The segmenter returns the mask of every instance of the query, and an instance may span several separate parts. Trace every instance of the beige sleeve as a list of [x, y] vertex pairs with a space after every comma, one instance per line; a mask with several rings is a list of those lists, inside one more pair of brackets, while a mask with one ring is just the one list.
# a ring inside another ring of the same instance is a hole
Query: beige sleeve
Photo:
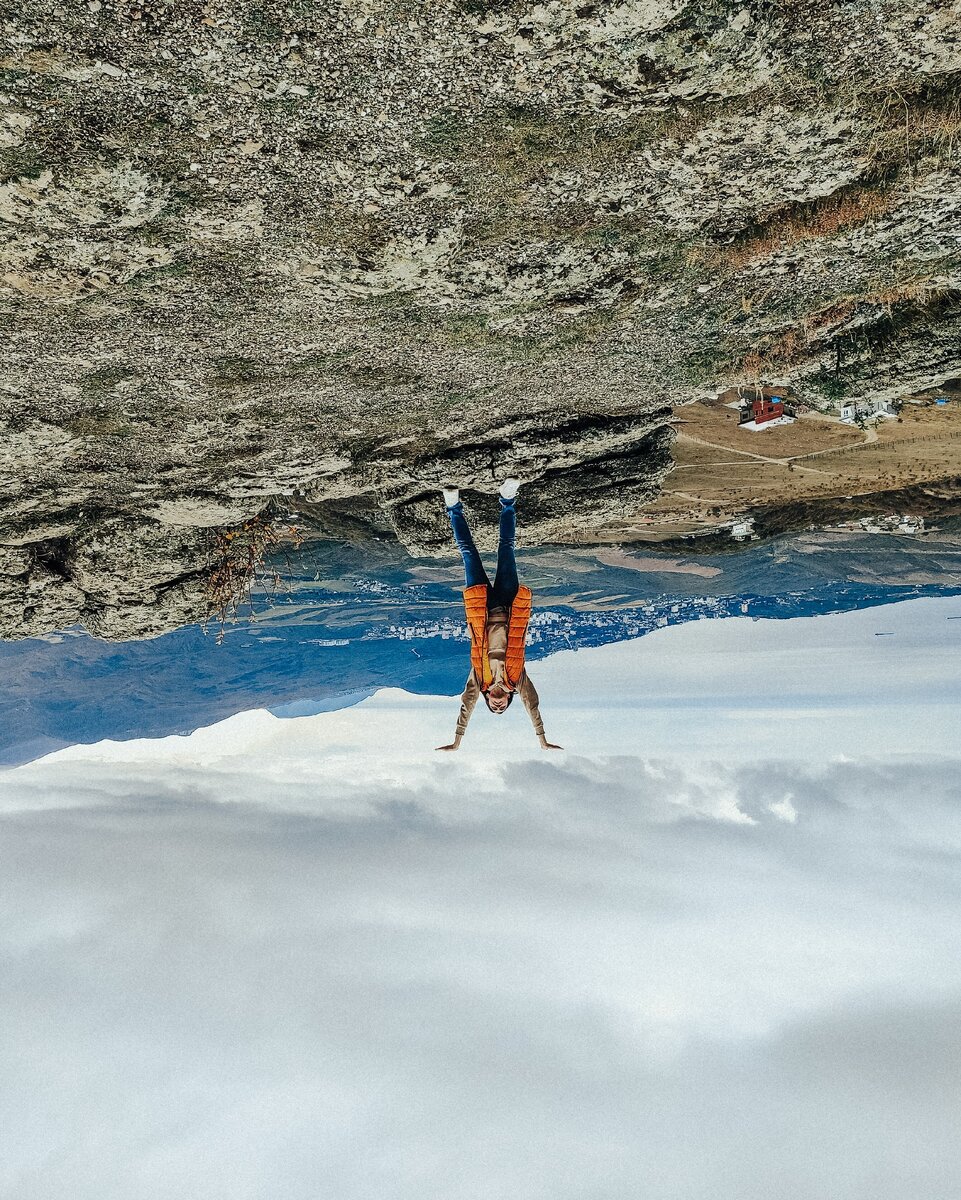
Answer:
[[454, 736], [458, 739], [462, 738], [480, 694], [480, 690], [475, 674], [472, 668], [461, 698], [461, 704]]
[[538, 694], [525, 669], [518, 688], [518, 692], [529, 714], [536, 736], [542, 739], [545, 735], [543, 721], [540, 714]]

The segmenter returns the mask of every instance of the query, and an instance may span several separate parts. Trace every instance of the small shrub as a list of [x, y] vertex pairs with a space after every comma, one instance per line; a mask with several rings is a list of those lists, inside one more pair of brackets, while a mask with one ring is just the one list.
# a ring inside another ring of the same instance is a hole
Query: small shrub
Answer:
[[268, 556], [287, 542], [297, 548], [303, 543], [303, 536], [298, 526], [278, 524], [272, 514], [262, 514], [233, 529], [218, 529], [210, 531], [210, 554], [212, 562], [207, 579], [207, 613], [202, 625], [205, 634], [213, 621], [218, 628], [216, 644], [223, 644], [227, 623], [239, 616], [242, 609], [253, 611], [252, 594], [255, 586], [261, 584], [268, 593], [278, 593], [285, 583], [276, 566], [267, 565]]

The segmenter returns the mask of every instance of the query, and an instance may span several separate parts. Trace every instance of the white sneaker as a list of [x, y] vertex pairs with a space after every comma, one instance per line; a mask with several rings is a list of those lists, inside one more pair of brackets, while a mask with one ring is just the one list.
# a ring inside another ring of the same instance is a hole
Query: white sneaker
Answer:
[[456, 505], [459, 501], [459, 489], [455, 488], [442, 488], [443, 494], [446, 507], [450, 508]]
[[506, 500], [513, 500], [517, 495], [522, 482], [518, 478], [510, 477], [503, 482], [500, 488], [499, 493], [500, 497]]

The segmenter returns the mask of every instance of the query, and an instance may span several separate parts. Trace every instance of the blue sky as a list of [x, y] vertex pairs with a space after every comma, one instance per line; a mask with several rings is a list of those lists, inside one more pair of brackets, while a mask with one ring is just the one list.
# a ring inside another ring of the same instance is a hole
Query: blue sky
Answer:
[[[258, 602], [256, 618], [231, 625], [221, 647], [193, 626], [147, 641], [104, 643], [78, 632], [0, 645], [0, 765], [23, 763], [69, 744], [113, 738], [145, 738], [193, 730], [256, 707], [297, 715], [354, 701], [356, 694], [390, 686], [425, 695], [457, 693], [464, 672], [463, 615], [459, 572], [448, 564], [413, 562], [397, 546], [385, 557], [326, 542], [316, 561], [317, 575], [293, 581], [292, 594]], [[642, 631], [728, 613], [778, 619], [886, 605], [922, 593], [933, 595], [959, 589], [961, 552], [949, 542], [803, 534], [769, 543], [748, 544], [736, 553], [680, 561], [653, 554], [596, 549], [528, 551], [522, 555], [522, 576], [534, 586], [538, 606], [528, 655], [533, 665], [562, 647], [587, 647], [639, 637]], [[631, 679], [620, 679], [618, 691], [630, 698], [636, 692]], [[644, 701], [649, 704], [674, 691], [660, 687]]]

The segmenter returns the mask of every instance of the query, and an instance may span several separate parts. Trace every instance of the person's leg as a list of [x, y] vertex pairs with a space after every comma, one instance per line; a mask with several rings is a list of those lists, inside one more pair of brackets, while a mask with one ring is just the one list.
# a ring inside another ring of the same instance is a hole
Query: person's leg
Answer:
[[460, 500], [447, 509], [455, 541], [464, 560], [466, 586], [470, 587], [481, 584], [491, 585], [475, 545]]
[[510, 607], [517, 593], [519, 585], [515, 556], [516, 516], [514, 498], [507, 499], [502, 496], [500, 500], [501, 509], [499, 527], [499, 538], [496, 574], [489, 602], [490, 607]]

